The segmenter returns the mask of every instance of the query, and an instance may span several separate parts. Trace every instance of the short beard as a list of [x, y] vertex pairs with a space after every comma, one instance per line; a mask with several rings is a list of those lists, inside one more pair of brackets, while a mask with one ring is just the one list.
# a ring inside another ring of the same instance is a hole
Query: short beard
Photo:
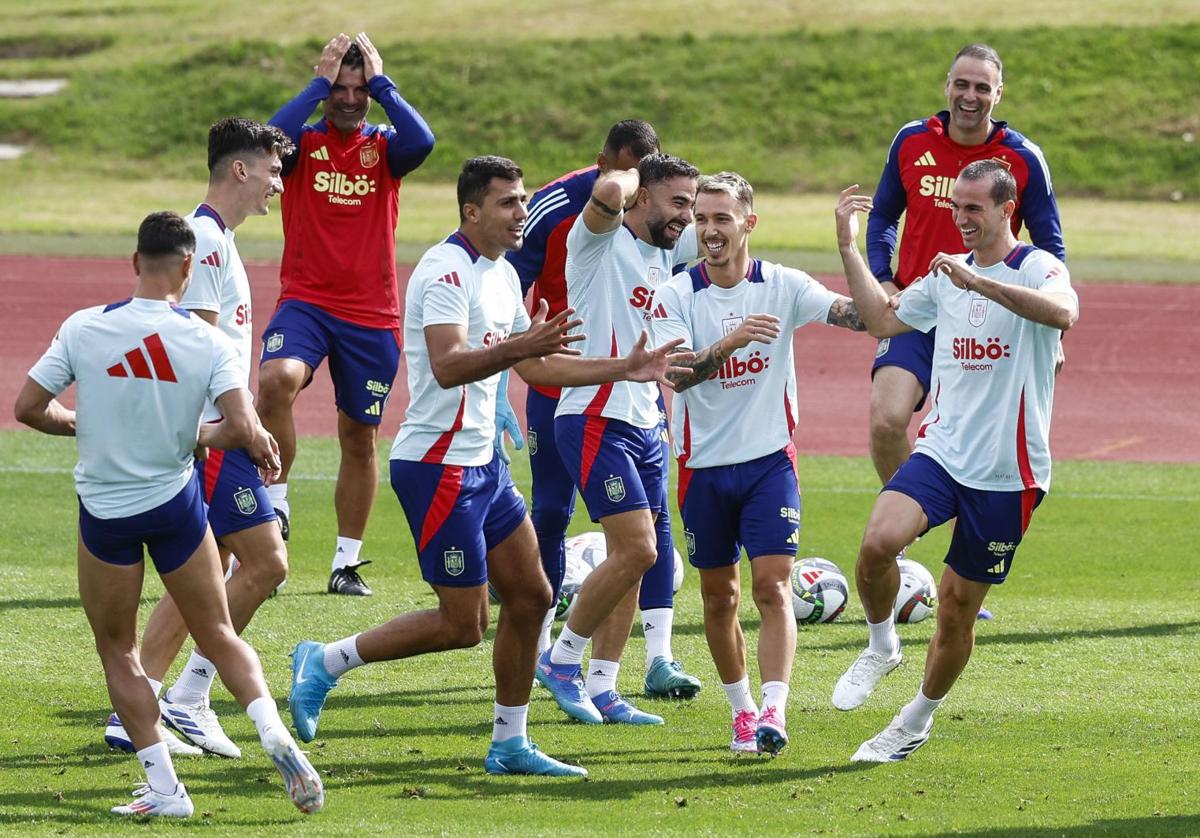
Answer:
[[666, 250], [670, 250], [674, 249], [676, 242], [669, 239], [666, 235], [666, 229], [669, 223], [666, 221], [653, 221], [647, 220], [647, 230], [650, 236], [651, 242], [655, 247]]

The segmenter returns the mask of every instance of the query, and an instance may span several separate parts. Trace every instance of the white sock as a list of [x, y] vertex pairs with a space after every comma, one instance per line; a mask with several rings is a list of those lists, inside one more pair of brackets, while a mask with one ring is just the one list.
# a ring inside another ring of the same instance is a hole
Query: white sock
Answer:
[[363, 542], [359, 540], [338, 536], [336, 549], [332, 562], [332, 570], [335, 571], [344, 567], [357, 564], [359, 560], [359, 555]]
[[721, 684], [731, 705], [733, 714], [736, 718], [737, 712], [748, 711], [758, 715], [758, 710], [751, 696], [748, 675], [739, 681], [729, 684]]
[[901, 725], [905, 730], [915, 733], [923, 732], [929, 725], [934, 711], [938, 708], [945, 698], [935, 700], [928, 697], [923, 693], [923, 683], [913, 700], [904, 706], [900, 712]]
[[550, 658], [552, 664], [581, 664], [585, 648], [590, 638], [579, 635], [572, 631], [568, 626], [564, 626], [552, 648]]
[[287, 496], [287, 483], [276, 483], [266, 487], [267, 494], [273, 508], [281, 510], [290, 517], [290, 508]]
[[154, 693], [156, 700], [161, 694], [163, 685], [161, 681], [157, 681], [147, 676], [146, 680], [147, 680]]
[[663, 657], [670, 662], [674, 660], [671, 645], [671, 641], [673, 622], [673, 607], [649, 609], [642, 611], [642, 625], [646, 643], [646, 661], [648, 666], [656, 657]]
[[869, 650], [887, 657], [892, 657], [899, 651], [900, 641], [895, 629], [893, 616], [889, 615], [886, 619], [878, 623], [872, 623], [868, 620], [867, 624], [870, 631]]
[[785, 720], [787, 702], [790, 688], [787, 683], [780, 681], [769, 681], [762, 684], [762, 705], [763, 712], [769, 707], [774, 707], [776, 714], [781, 721]]
[[505, 706], [495, 702], [494, 707], [494, 719], [492, 741], [498, 742], [519, 736], [523, 738], [527, 736], [527, 724], [529, 705], [527, 704], [517, 707]]
[[167, 699], [172, 702], [188, 705], [195, 705], [207, 702], [217, 670], [214, 665], [200, 654], [198, 650], [194, 650], [176, 682], [167, 692]]
[[593, 698], [609, 691], [615, 691], [620, 666], [619, 662], [601, 660], [593, 657], [588, 664], [588, 674], [586, 680], [586, 689], [589, 697]]
[[178, 779], [171, 760], [167, 744], [161, 741], [155, 744], [137, 751], [137, 756], [146, 774], [147, 782], [151, 789], [160, 793], [170, 795], [176, 791], [178, 784]]
[[552, 629], [556, 611], [556, 606], [551, 606], [548, 610], [543, 621], [537, 647], [539, 657], [543, 653], [552, 646]]
[[273, 730], [277, 731], [281, 729], [287, 737], [291, 736], [281, 718], [274, 700], [269, 696], [263, 696], [251, 702], [246, 709], [247, 714], [254, 724], [261, 740], [265, 747], [265, 738], [268, 732]]
[[326, 644], [324, 654], [324, 667], [329, 674], [336, 678], [347, 671], [361, 666], [365, 663], [357, 651], [357, 639], [360, 635], [356, 634], [332, 643]]

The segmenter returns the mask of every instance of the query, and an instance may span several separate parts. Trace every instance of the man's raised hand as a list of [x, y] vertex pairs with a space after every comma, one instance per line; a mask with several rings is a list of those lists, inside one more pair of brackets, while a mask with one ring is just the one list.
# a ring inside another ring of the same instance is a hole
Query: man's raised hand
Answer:
[[780, 317], [768, 314], [752, 314], [746, 316], [738, 327], [724, 338], [725, 347], [731, 352], [745, 347], [752, 342], [771, 344], [780, 335]]
[[314, 67], [314, 74], [328, 80], [331, 84], [335, 82], [339, 72], [342, 60], [351, 44], [351, 38], [344, 33], [340, 33], [328, 42], [324, 48], [318, 62]]
[[369, 81], [379, 75], [383, 75], [383, 61], [378, 51], [364, 32], [360, 32], [354, 39], [363, 55], [364, 61], [364, 71], [366, 80]]
[[837, 239], [839, 247], [848, 246], [856, 242], [860, 227], [857, 213], [869, 213], [873, 207], [873, 199], [868, 196], [855, 194], [859, 188], [859, 184], [853, 184], [840, 193], [838, 203], [835, 209]]
[[666, 378], [667, 374], [685, 375], [691, 372], [691, 368], [676, 366], [676, 364], [693, 360], [695, 356], [691, 351], [675, 352], [685, 341], [681, 338], [675, 339], [652, 350], [647, 350], [648, 334], [644, 329], [634, 347], [625, 358], [626, 370], [626, 380], [636, 382], [656, 382], [672, 387], [672, 383]]
[[579, 350], [571, 348], [571, 344], [587, 339], [585, 334], [569, 334], [572, 330], [582, 326], [582, 320], [569, 320], [575, 309], [569, 308], [547, 319], [548, 307], [547, 301], [543, 297], [539, 302], [538, 308], [531, 320], [531, 327], [526, 331], [512, 340], [520, 344], [523, 357], [543, 357], [554, 354], [573, 355], [577, 356], [581, 354]]

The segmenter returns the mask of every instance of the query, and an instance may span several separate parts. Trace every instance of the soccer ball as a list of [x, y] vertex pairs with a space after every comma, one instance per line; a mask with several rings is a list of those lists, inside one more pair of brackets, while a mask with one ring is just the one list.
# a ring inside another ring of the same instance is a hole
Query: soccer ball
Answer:
[[793, 566], [791, 577], [793, 611], [797, 621], [804, 624], [831, 622], [841, 614], [849, 598], [848, 582], [836, 565], [825, 559], [813, 557], [802, 559]]
[[678, 593], [682, 586], [684, 579], [684, 565], [682, 557], [678, 550], [674, 550], [674, 563], [673, 586], [673, 592]]
[[898, 559], [900, 575], [900, 587], [894, 605], [894, 618], [897, 623], [914, 623], [926, 620], [932, 613], [937, 603], [936, 584], [932, 575], [923, 565], [909, 559]]

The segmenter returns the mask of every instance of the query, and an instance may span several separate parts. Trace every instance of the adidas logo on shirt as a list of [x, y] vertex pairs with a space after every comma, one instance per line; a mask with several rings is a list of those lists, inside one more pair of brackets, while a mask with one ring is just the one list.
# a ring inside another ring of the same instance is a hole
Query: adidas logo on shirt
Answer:
[[462, 287], [461, 282], [457, 273], [458, 272], [452, 272], [438, 278], [436, 281], [442, 283], [453, 285], [457, 287]]
[[215, 250], [199, 262], [202, 264], [214, 267], [221, 267], [221, 261], [219, 252]]
[[927, 150], [919, 159], [913, 163], [914, 167], [923, 167], [936, 166], [936, 162], [932, 152]]
[[[110, 366], [106, 371], [110, 377], [123, 378], [130, 377], [176, 383], [177, 379], [160, 336], [156, 333], [143, 339], [142, 346], [133, 348], [125, 354], [124, 361]], [[149, 364], [147, 361], [146, 352], [149, 356]], [[150, 371], [153, 364], [153, 373]], [[146, 353], [142, 352], [144, 346]]]
[[322, 161], [327, 161], [330, 159], [327, 147], [322, 147], [309, 154], [310, 158]]

